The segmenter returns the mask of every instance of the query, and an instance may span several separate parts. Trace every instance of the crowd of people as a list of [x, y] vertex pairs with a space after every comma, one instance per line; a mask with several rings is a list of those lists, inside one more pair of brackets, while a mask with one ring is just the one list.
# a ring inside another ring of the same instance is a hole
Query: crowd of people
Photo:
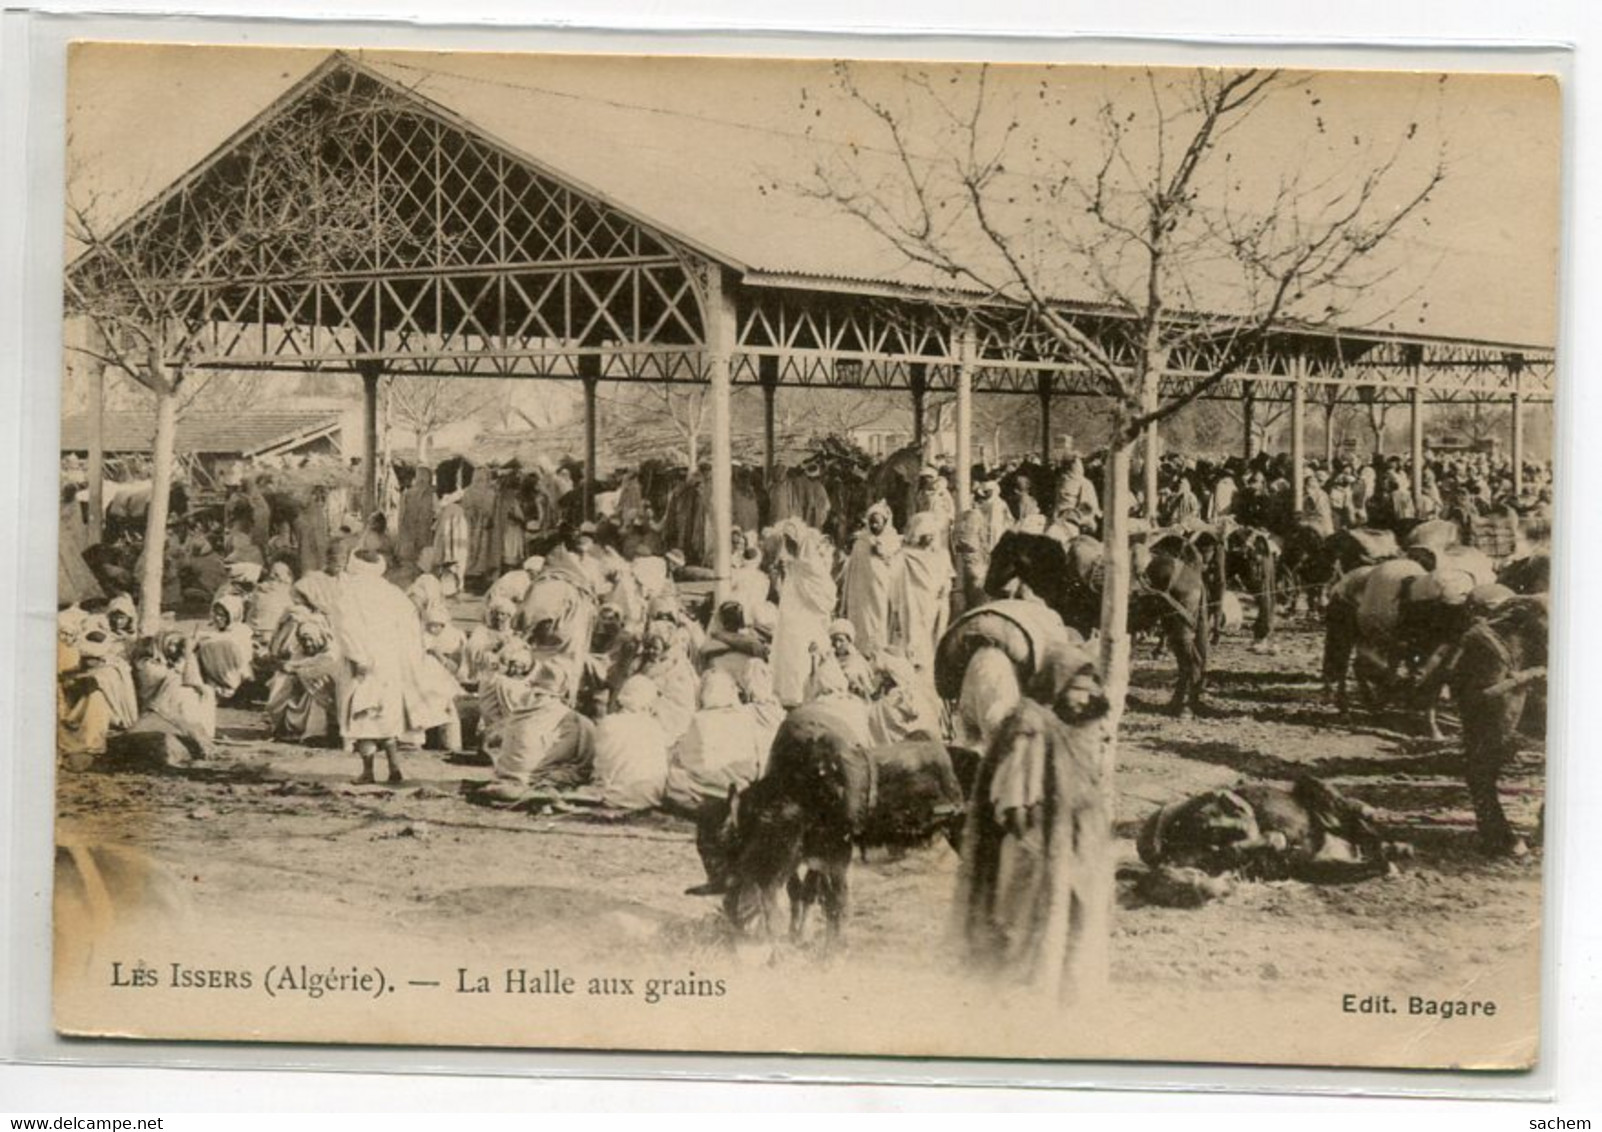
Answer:
[[[220, 705], [260, 711], [278, 740], [338, 745], [357, 758], [360, 782], [376, 781], [382, 754], [389, 781], [402, 781], [408, 749], [475, 750], [493, 762], [497, 787], [512, 795], [532, 790], [585, 791], [595, 801], [623, 808], [663, 806], [689, 811], [758, 775], [785, 711], [803, 702], [826, 702], [869, 746], [942, 731], [942, 710], [933, 690], [933, 655], [948, 616], [952, 508], [946, 483], [930, 468], [926, 488], [933, 509], [919, 512], [901, 535], [884, 504], [874, 506], [854, 544], [843, 551], [799, 517], [733, 535], [734, 569], [716, 609], [699, 602], [704, 572], [611, 522], [568, 524], [549, 552], [492, 571], [469, 570], [480, 534], [457, 493], [437, 494], [431, 477], [419, 475], [402, 498], [393, 536], [387, 515], [331, 529], [322, 489], [313, 489], [291, 524], [273, 522], [269, 475], [250, 479], [226, 508], [224, 531], [175, 523], [167, 554], [159, 630], [145, 632], [131, 596], [143, 562], [100, 581], [128, 583], [111, 599], [93, 595], [64, 603], [59, 622], [58, 707], [62, 754], [75, 766], [115, 752], [121, 736], [170, 735], [197, 758], [212, 751]], [[477, 625], [458, 625], [472, 591], [485, 582]], [[186, 632], [177, 617], [204, 607], [208, 619]]]
[[[531, 555], [534, 531], [486, 477], [457, 487], [419, 469], [393, 507], [362, 522], [334, 513], [326, 488], [312, 488], [291, 518], [275, 517], [270, 475], [248, 478], [212, 530], [177, 521], [167, 544], [161, 618], [143, 619], [132, 598], [142, 561], [117, 574], [95, 562], [100, 593], [68, 600], [66, 571], [84, 566], [82, 536], [69, 532], [76, 503], [64, 502], [62, 605], [58, 656], [59, 748], [71, 766], [88, 766], [134, 735], [170, 736], [197, 758], [212, 752], [220, 704], [261, 712], [277, 740], [337, 746], [353, 755], [361, 782], [376, 781], [380, 754], [389, 782], [403, 781], [410, 750], [474, 751], [494, 766], [490, 795], [510, 800], [535, 794], [626, 809], [661, 807], [690, 814], [760, 775], [773, 736], [789, 709], [820, 702], [868, 747], [949, 734], [949, 717], [934, 688], [934, 653], [951, 617], [964, 605], [953, 564], [1013, 529], [1065, 539], [1100, 529], [1099, 469], [1074, 458], [1055, 468], [1018, 464], [975, 471], [972, 509], [957, 513], [950, 468], [922, 467], [900, 531], [888, 501], [874, 501], [843, 545], [795, 512], [758, 529], [735, 527], [721, 604], [702, 601], [709, 584], [646, 511], [589, 522], [562, 521], [555, 541]], [[1481, 453], [1432, 459], [1415, 500], [1409, 468], [1397, 458], [1306, 467], [1301, 501], [1293, 501], [1285, 456], [1211, 462], [1165, 456], [1157, 526], [1229, 522], [1262, 527], [1383, 525], [1405, 518], [1482, 515], [1501, 507], [1536, 516], [1551, 502], [1549, 469], [1525, 468], [1523, 496], [1513, 495], [1511, 469]], [[173, 614], [205, 610], [205, 620], [186, 632]]]
[[1324, 535], [1355, 527], [1392, 528], [1405, 521], [1447, 518], [1463, 523], [1501, 513], [1524, 518], [1550, 518], [1553, 485], [1550, 464], [1527, 462], [1522, 470], [1522, 490], [1515, 490], [1512, 463], [1486, 451], [1429, 455], [1421, 472], [1422, 491], [1414, 495], [1411, 462], [1399, 456], [1376, 455], [1368, 461], [1339, 456], [1329, 461], [1310, 460], [1303, 467], [1301, 500], [1295, 500], [1289, 456], [1260, 453], [1251, 459], [1233, 458], [1217, 463], [1170, 454], [1164, 456], [1159, 476], [1161, 495], [1155, 525], [1169, 529], [1200, 521], [1217, 525], [1226, 519], [1236, 524], [1280, 533], [1305, 525]]

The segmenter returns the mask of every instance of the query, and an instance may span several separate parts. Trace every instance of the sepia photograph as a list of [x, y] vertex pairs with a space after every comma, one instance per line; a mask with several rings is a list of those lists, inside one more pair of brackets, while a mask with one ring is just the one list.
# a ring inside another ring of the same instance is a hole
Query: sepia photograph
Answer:
[[314, 49], [80, 41], [68, 53], [55, 729], [54, 1013], [60, 1034], [128, 1039], [1525, 1070], [1540, 1059], [1548, 647], [1564, 93], [1549, 73]]

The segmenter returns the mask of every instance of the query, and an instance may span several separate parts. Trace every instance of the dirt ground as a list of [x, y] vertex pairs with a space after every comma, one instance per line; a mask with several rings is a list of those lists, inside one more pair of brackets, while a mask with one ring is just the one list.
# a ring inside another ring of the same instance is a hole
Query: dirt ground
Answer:
[[[329, 934], [397, 933], [414, 944], [530, 949], [581, 938], [595, 955], [647, 948], [655, 955], [696, 961], [719, 945], [717, 901], [684, 893], [702, 878], [689, 823], [655, 814], [611, 821], [583, 812], [537, 816], [470, 806], [460, 788], [490, 773], [427, 751], [409, 756], [405, 787], [354, 786], [355, 756], [270, 742], [257, 714], [227, 710], [219, 756], [204, 768], [162, 775], [64, 772], [58, 778], [62, 835], [138, 844], [186, 877], [197, 912], [276, 932]], [[1253, 653], [1245, 636], [1228, 636], [1216, 651], [1209, 712], [1182, 723], [1160, 711], [1173, 678], [1172, 661], [1140, 655], [1118, 770], [1117, 827], [1124, 864], [1135, 864], [1134, 838], [1145, 815], [1174, 798], [1248, 778], [1283, 779], [1307, 771], [1378, 809], [1387, 837], [1414, 842], [1416, 854], [1394, 877], [1347, 886], [1251, 882], [1200, 910], [1140, 907], [1123, 883], [1113, 949], [1115, 983], [1153, 989], [1406, 986], [1442, 971], [1472, 971], [1527, 950], [1540, 918], [1541, 855], [1494, 861], [1478, 853], [1457, 744], [1407, 738], [1417, 729], [1404, 718], [1342, 718], [1321, 699], [1317, 676], [1320, 635], [1313, 623], [1296, 623], [1277, 635], [1273, 653]], [[879, 852], [852, 868], [851, 961], [891, 964], [938, 951], [947, 923], [956, 862], [949, 848], [939, 844], [895, 859]], [[1532, 749], [1504, 777], [1503, 790], [1514, 827], [1530, 836], [1543, 793], [1543, 755]]]

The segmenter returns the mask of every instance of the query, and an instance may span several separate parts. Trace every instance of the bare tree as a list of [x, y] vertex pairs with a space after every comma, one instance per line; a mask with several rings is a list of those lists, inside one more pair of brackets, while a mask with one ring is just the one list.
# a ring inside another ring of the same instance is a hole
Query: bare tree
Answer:
[[70, 312], [85, 317], [94, 331], [78, 350], [141, 387], [155, 404], [151, 497], [147, 515], [140, 592], [142, 631], [155, 632], [160, 624], [163, 565], [177, 422], [181, 411], [204, 393], [207, 369], [224, 362], [226, 352], [213, 333], [229, 323], [218, 310], [226, 305], [229, 285], [267, 274], [314, 276], [340, 267], [386, 243], [401, 249], [417, 239], [410, 224], [394, 212], [375, 209], [380, 187], [368, 163], [340, 161], [340, 141], [392, 105], [392, 96], [358, 92], [354, 86], [324, 103], [285, 110], [220, 158], [200, 177], [188, 178], [120, 223], [115, 222], [116, 202], [80, 193], [81, 169], [68, 179], [68, 238], [81, 249], [66, 275], [66, 302]]
[[[1267, 402], [1255, 400], [1251, 414], [1251, 429], [1250, 446], [1252, 455], [1267, 450], [1270, 437], [1278, 425], [1290, 416], [1291, 404], [1285, 401]], [[1248, 416], [1243, 406], [1227, 403], [1221, 403], [1221, 412], [1239, 428], [1244, 428]]]
[[1441, 423], [1447, 428], [1463, 434], [1471, 441], [1477, 444], [1496, 438], [1510, 428], [1510, 411], [1497, 404], [1495, 396], [1486, 394], [1471, 394], [1466, 405], [1454, 405], [1443, 417]]
[[[604, 408], [609, 427], [618, 438], [613, 444], [614, 450], [626, 459], [638, 459], [677, 449], [692, 470], [699, 462], [702, 440], [709, 423], [710, 403], [701, 386], [641, 382], [618, 383], [613, 392], [597, 393], [597, 402]], [[625, 436], [628, 441], [619, 446]]]
[[1358, 389], [1359, 403], [1363, 406], [1372, 436], [1374, 453], [1378, 455], [1383, 453], [1385, 446], [1385, 436], [1387, 419], [1392, 409], [1396, 408], [1396, 403], [1387, 399], [1380, 390], [1373, 386], [1363, 386]]
[[275, 384], [282, 384], [273, 375], [259, 371], [200, 370], [192, 374], [178, 405], [180, 420], [187, 412], [247, 412], [259, 406], [269, 397]]
[[417, 461], [427, 461], [433, 435], [440, 430], [454, 424], [469, 420], [503, 403], [506, 396], [499, 383], [439, 376], [385, 375], [382, 388], [388, 421], [412, 433], [415, 438]]
[[[996, 79], [987, 67], [964, 72], [906, 68], [893, 81], [840, 64], [834, 82], [851, 122], [850, 143], [822, 146], [811, 181], [789, 188], [845, 212], [909, 263], [949, 286], [951, 304], [978, 335], [1023, 334], [1087, 373], [1114, 420], [1105, 471], [1105, 580], [1100, 625], [1100, 661], [1112, 711], [1098, 770], [1110, 814], [1117, 736], [1129, 681], [1130, 475], [1134, 447], [1143, 434], [1255, 361], [1275, 326], [1292, 319], [1305, 326], [1332, 325], [1392, 273], [1372, 255], [1415, 218], [1445, 175], [1441, 159], [1411, 174], [1401, 156], [1418, 127], [1378, 146], [1354, 133], [1349, 144], [1327, 126], [1310, 79], [1267, 70], [1171, 72], [1107, 69], [1098, 95], [1045, 78], [1029, 90]], [[1246, 128], [1266, 106], [1299, 99], [1305, 146], [1340, 150], [1336, 161], [1254, 162]], [[1061, 992], [1070, 997], [1105, 982], [1111, 901], [1095, 911]], [[1065, 306], [1069, 296], [1115, 314], [1121, 340], [1093, 332]], [[1197, 376], [1165, 395], [1160, 379], [1177, 353]]]
[[807, 390], [803, 412], [794, 397], [780, 399], [784, 407], [780, 414], [782, 433], [818, 439], [831, 436], [846, 437], [857, 431], [883, 425], [892, 420], [893, 402], [884, 394], [842, 389]]

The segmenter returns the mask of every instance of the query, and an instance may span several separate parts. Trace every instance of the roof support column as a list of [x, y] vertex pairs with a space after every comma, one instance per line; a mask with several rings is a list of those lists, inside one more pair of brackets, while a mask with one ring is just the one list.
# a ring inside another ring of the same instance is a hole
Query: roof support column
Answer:
[[776, 463], [777, 444], [776, 425], [776, 403], [779, 374], [779, 361], [777, 357], [765, 355], [758, 359], [759, 381], [762, 389], [764, 413], [764, 481], [771, 489]]
[[595, 486], [597, 475], [598, 433], [598, 415], [597, 396], [601, 367], [600, 355], [585, 354], [579, 356], [577, 366], [583, 389], [584, 437], [584, 461], [582, 491], [583, 516], [586, 521], [595, 520]]
[[1245, 385], [1245, 389], [1242, 406], [1242, 453], [1244, 458], [1249, 461], [1256, 455], [1255, 446], [1255, 418], [1256, 396], [1255, 384], [1249, 381]]
[[720, 604], [726, 598], [732, 565], [732, 460], [731, 427], [732, 364], [737, 335], [736, 310], [732, 282], [718, 264], [708, 264], [703, 275], [706, 282], [704, 297], [707, 372], [711, 405], [711, 488], [714, 542], [712, 567], [715, 575], [715, 601]]
[[927, 461], [927, 457], [924, 452], [925, 442], [925, 421], [927, 382], [927, 367], [925, 363], [909, 363], [909, 385], [912, 402], [913, 443], [920, 453], [920, 459]]
[[363, 450], [363, 496], [364, 520], [379, 509], [379, 383], [383, 373], [383, 363], [377, 360], [362, 360], [355, 364], [363, 383]]
[[955, 509], [959, 515], [972, 507], [971, 487], [972, 389], [977, 353], [976, 336], [971, 323], [963, 323], [956, 336], [956, 489]]
[[1040, 457], [1043, 465], [1049, 467], [1053, 461], [1053, 440], [1051, 416], [1053, 385], [1053, 373], [1047, 369], [1038, 375], [1038, 387], [1040, 426]]
[[1410, 427], [1411, 487], [1416, 513], [1422, 506], [1423, 496], [1424, 445], [1422, 366], [1416, 361], [1413, 366], [1413, 379], [1410, 391], [1409, 419]]
[[1335, 431], [1335, 418], [1338, 407], [1338, 390], [1333, 390], [1324, 404], [1324, 458], [1326, 475], [1333, 468], [1336, 450]]
[[[1160, 424], [1154, 420], [1144, 430], [1143, 442], [1144, 510], [1148, 524], [1155, 525], [1160, 500], [1159, 465], [1161, 454]], [[1149, 414], [1155, 412], [1159, 405], [1161, 372], [1166, 366], [1166, 352], [1158, 352], [1152, 357], [1150, 366], [1143, 377], [1141, 394], [1142, 412]]]
[[[88, 498], [88, 524], [91, 540], [98, 544], [103, 538], [104, 502], [104, 414], [105, 362], [91, 360], [90, 367], [89, 443], [87, 476]], [[94, 348], [100, 348], [97, 342]]]
[[1521, 375], [1515, 371], [1514, 378], [1514, 390], [1511, 402], [1511, 456], [1513, 489], [1515, 498], [1522, 497], [1524, 489], [1524, 398], [1521, 386]]
[[1291, 421], [1291, 481], [1293, 513], [1299, 515], [1304, 507], [1304, 479], [1306, 459], [1305, 441], [1306, 429], [1306, 386], [1307, 364], [1305, 356], [1298, 355], [1293, 361], [1291, 368], [1292, 388]]

